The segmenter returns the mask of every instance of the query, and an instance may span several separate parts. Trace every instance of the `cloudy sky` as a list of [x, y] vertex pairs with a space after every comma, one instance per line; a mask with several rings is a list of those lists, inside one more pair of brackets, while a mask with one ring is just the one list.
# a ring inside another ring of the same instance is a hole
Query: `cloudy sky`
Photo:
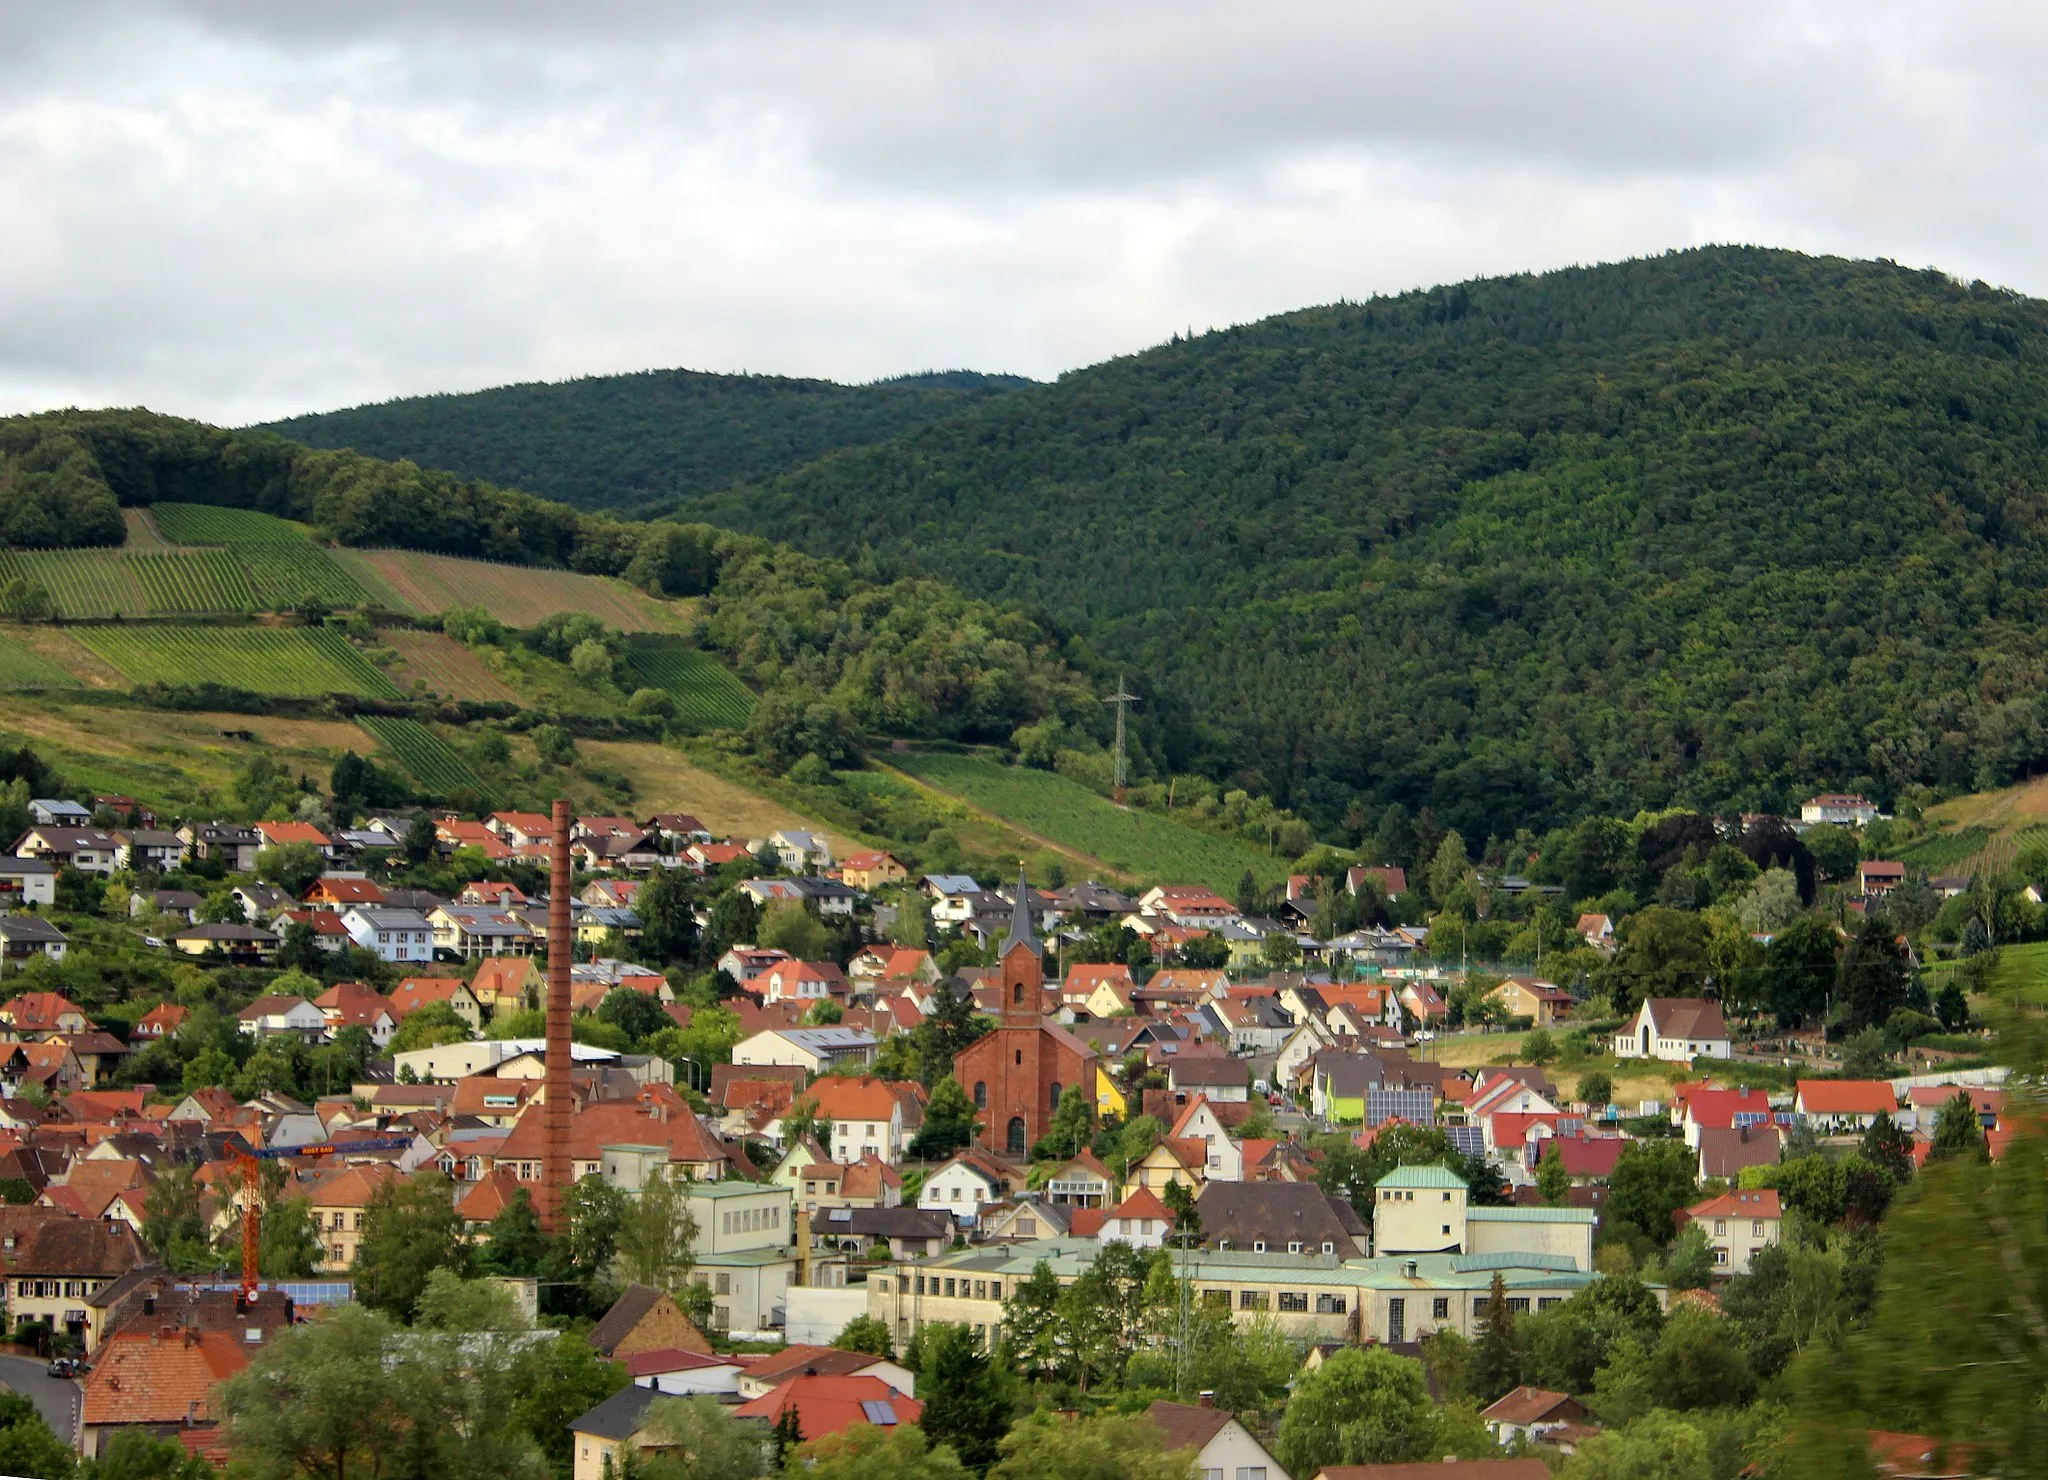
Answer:
[[657, 366], [810, 374], [852, 380], [953, 365], [1046, 376], [1168, 337], [1333, 298], [1733, 239], [1896, 259], [2048, 295], [2048, 15], [2038, 3], [1658, 3], [1306, 0], [729, 4], [625, 0], [0, 0], [0, 412], [69, 404], [142, 404], [230, 423], [405, 394]]

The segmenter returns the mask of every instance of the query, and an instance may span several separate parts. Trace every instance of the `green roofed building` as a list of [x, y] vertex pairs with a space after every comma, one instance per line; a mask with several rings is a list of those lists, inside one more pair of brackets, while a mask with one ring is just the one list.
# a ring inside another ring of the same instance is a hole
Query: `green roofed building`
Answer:
[[1428, 1253], [1463, 1255], [1535, 1254], [1569, 1259], [1577, 1269], [1590, 1270], [1596, 1213], [1584, 1208], [1471, 1208], [1465, 1180], [1440, 1164], [1397, 1167], [1375, 1183], [1373, 1211], [1374, 1254], [1384, 1257]]

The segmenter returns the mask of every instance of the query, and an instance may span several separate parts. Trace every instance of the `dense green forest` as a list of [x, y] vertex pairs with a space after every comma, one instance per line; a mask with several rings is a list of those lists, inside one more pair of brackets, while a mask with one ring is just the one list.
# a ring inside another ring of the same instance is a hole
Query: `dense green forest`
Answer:
[[1895, 266], [1731, 247], [1316, 308], [1155, 348], [1001, 398], [878, 447], [838, 452], [782, 479], [686, 501], [681, 517], [772, 533], [881, 575], [914, 570], [1049, 614], [1142, 676], [1144, 733], [1174, 764], [1237, 778], [1330, 825], [1349, 815], [1358, 831], [1394, 801], [1480, 836], [1593, 810], [1627, 814], [1639, 806], [1784, 807], [1812, 786], [1867, 787], [1889, 801], [1910, 787], [1998, 784], [2048, 760], [2048, 718], [2038, 693], [2048, 557], [2048, 304]]
[[777, 476], [836, 449], [883, 441], [1030, 382], [1017, 377], [945, 372], [911, 375], [857, 387], [816, 380], [664, 370], [403, 399], [272, 423], [268, 429], [316, 448], [348, 449], [515, 486], [583, 509], [627, 509], [709, 493], [743, 480]]
[[696, 637], [729, 660], [766, 698], [755, 719], [765, 749], [850, 760], [867, 733], [1005, 743], [1018, 728], [1036, 723], [1101, 724], [1100, 709], [1060, 636], [1017, 612], [922, 577], [871, 582], [838, 563], [754, 536], [702, 526], [618, 521], [473, 479], [347, 452], [316, 451], [266, 433], [235, 432], [142, 411], [60, 412], [0, 420], [0, 457], [9, 466], [58, 469], [69, 497], [107, 506], [114, 543], [122, 534], [120, 507], [171, 501], [250, 509], [305, 522], [319, 535], [344, 545], [404, 547], [621, 577], [656, 594], [701, 598]]

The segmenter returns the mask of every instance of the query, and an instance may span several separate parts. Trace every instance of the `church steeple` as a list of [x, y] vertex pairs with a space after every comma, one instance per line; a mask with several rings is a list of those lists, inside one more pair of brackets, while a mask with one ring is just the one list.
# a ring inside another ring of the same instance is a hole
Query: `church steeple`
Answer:
[[1013, 901], [1013, 917], [1010, 931], [998, 954], [1005, 957], [1014, 946], [1021, 944], [1036, 954], [1042, 954], [1042, 946], [1035, 934], [1032, 918], [1031, 895], [1022, 864]]
[[998, 957], [1000, 970], [1004, 1020], [1012, 1026], [1036, 1025], [1042, 1013], [1044, 972], [1043, 947], [1033, 928], [1030, 887], [1020, 864], [1010, 932], [1001, 945]]

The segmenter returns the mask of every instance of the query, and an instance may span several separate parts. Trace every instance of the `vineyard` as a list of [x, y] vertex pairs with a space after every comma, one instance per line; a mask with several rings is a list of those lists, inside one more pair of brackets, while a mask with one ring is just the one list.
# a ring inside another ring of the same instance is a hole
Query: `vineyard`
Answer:
[[335, 693], [374, 697], [399, 697], [396, 687], [340, 634], [322, 629], [148, 626], [80, 628], [80, 642], [135, 684], [191, 685], [209, 682], [253, 692], [292, 697], [314, 697]]
[[179, 545], [272, 544], [291, 541], [310, 543], [310, 537], [301, 525], [255, 511], [189, 503], [163, 502], [150, 506], [156, 525], [166, 540]]
[[180, 615], [247, 612], [255, 610], [256, 598], [248, 574], [229, 551], [216, 549], [124, 555], [147, 599], [147, 612], [152, 615]]
[[309, 596], [335, 608], [374, 604], [377, 598], [325, 549], [306, 541], [284, 541], [270, 544], [250, 543], [233, 546], [231, 558], [239, 558], [246, 567], [264, 608], [278, 611], [293, 607]]
[[429, 692], [449, 699], [518, 703], [520, 696], [482, 662], [476, 653], [442, 634], [405, 629], [384, 629], [379, 637], [399, 654], [399, 669], [395, 675], [402, 687], [410, 689], [416, 681], [423, 682]]
[[0, 640], [0, 689], [11, 690], [77, 687], [80, 681], [43, 656], [11, 640]]
[[890, 756], [889, 764], [970, 804], [1058, 844], [1096, 857], [1120, 872], [1145, 878], [1205, 884], [1231, 895], [1247, 871], [1264, 885], [1284, 881], [1289, 861], [1242, 843], [1208, 833], [1156, 814], [1120, 807], [1080, 784], [1052, 773], [1004, 765], [971, 756], [932, 753]]
[[485, 792], [484, 783], [447, 741], [419, 721], [410, 718], [360, 715], [357, 723], [422, 786], [445, 797], [460, 791]]
[[752, 715], [753, 696], [733, 673], [711, 656], [695, 649], [644, 641], [632, 644], [627, 651], [627, 665], [637, 686], [658, 688], [677, 700], [679, 717], [684, 724], [701, 729], [719, 728], [740, 729], [745, 727]]
[[586, 613], [623, 632], [658, 631], [676, 628], [683, 619], [679, 609], [649, 597], [624, 583], [562, 570], [501, 564], [409, 550], [336, 551], [340, 562], [390, 592], [396, 605], [423, 613], [438, 613], [456, 607], [481, 607], [501, 622], [525, 628], [564, 611]]

